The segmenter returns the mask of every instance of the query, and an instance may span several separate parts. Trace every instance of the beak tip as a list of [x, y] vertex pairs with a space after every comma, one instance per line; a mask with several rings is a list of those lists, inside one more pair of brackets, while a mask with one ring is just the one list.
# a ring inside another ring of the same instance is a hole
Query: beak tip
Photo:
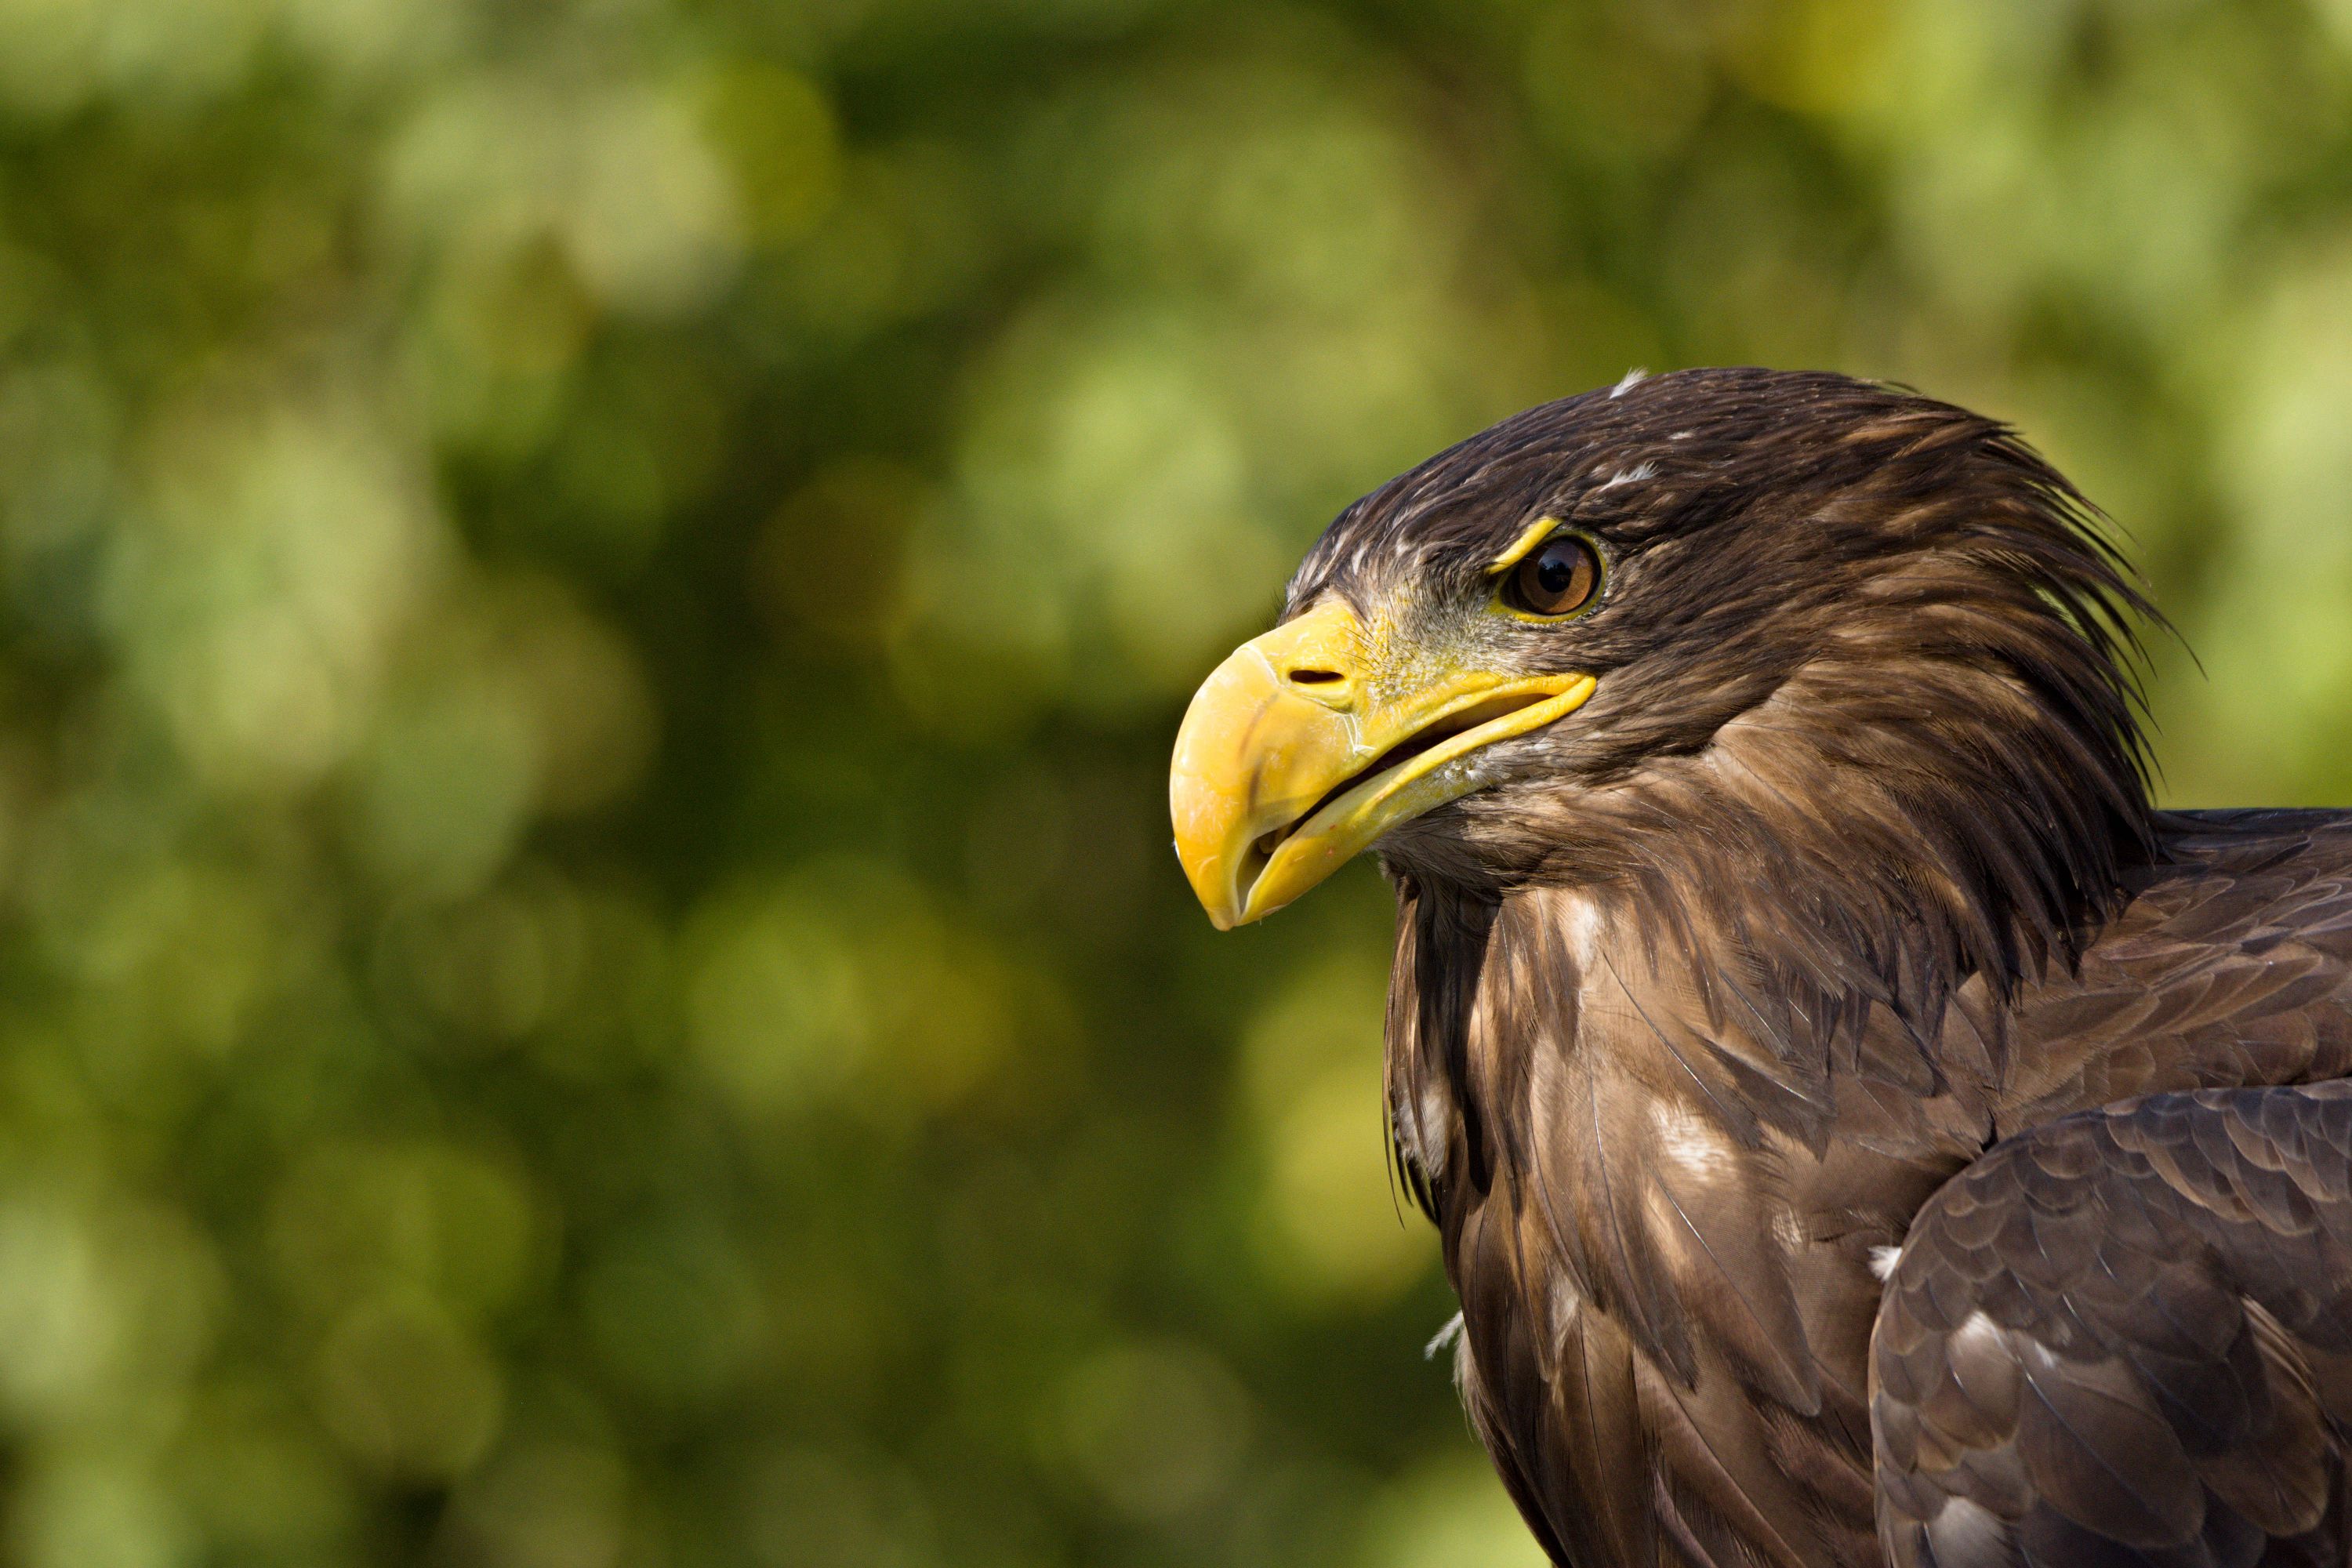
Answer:
[[1239, 922], [1238, 903], [1232, 889], [1221, 885], [1219, 858], [1213, 852], [1187, 853], [1183, 840], [1180, 837], [1175, 845], [1177, 858], [1186, 883], [1213, 926], [1221, 931], [1230, 930]]
[[1361, 632], [1352, 612], [1335, 603], [1310, 612], [1237, 648], [1205, 679], [1181, 721], [1171, 759], [1169, 801], [1177, 858], [1214, 929], [1224, 932], [1255, 922], [1272, 911], [1265, 858], [1252, 847], [1268, 828], [1288, 825], [1298, 807], [1322, 795], [1330, 781], [1362, 761], [1351, 715], [1294, 690], [1280, 671], [1306, 666], [1345, 671], [1352, 669]]

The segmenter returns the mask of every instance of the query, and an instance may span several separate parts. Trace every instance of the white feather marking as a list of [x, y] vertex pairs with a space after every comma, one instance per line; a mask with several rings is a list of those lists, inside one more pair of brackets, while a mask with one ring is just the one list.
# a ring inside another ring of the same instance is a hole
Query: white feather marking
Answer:
[[1869, 1257], [1869, 1267], [1873, 1274], [1883, 1282], [1890, 1279], [1899, 1264], [1903, 1250], [1900, 1246], [1881, 1245], [1871, 1247]]
[[1561, 923], [1580, 968], [1589, 972], [1596, 967], [1601, 924], [1601, 911], [1597, 901], [1588, 897], [1574, 897]]
[[1654, 463], [1644, 461], [1632, 468], [1621, 470], [1597, 488], [1596, 493], [1608, 490], [1623, 485], [1640, 482], [1654, 477], [1655, 470]]
[[1683, 1166], [1695, 1171], [1713, 1171], [1728, 1163], [1733, 1153], [1720, 1131], [1702, 1118], [1682, 1107], [1661, 1101], [1653, 1108], [1653, 1119], [1662, 1152]]
[[1552, 1342], [1556, 1346], [1565, 1342], [1581, 1310], [1582, 1301], [1580, 1296], [1563, 1280], [1554, 1279], [1549, 1304], [1549, 1316]]
[[1442, 1082], [1433, 1079], [1423, 1083], [1417, 1108], [1399, 1104], [1395, 1113], [1397, 1141], [1431, 1179], [1442, 1180], [1445, 1173], [1447, 1149], [1447, 1130], [1454, 1113], [1450, 1095]]
[[1948, 1498], [1935, 1518], [1925, 1526], [1936, 1561], [1949, 1563], [2005, 1561], [2011, 1558], [2011, 1526], [1985, 1507], [1965, 1497]]
[[1643, 367], [1634, 367], [1628, 371], [1612, 388], [1609, 395], [1612, 399], [1618, 397], [1647, 377], [1648, 372]]
[[1462, 1336], [1465, 1325], [1463, 1313], [1458, 1311], [1444, 1323], [1424, 1346], [1424, 1360], [1433, 1360], [1444, 1351], [1453, 1346]]
[[[2005, 1338], [2003, 1331], [1981, 1308], [1973, 1311], [1950, 1336], [1952, 1342], [1966, 1352], [1974, 1353], [1976, 1342], [1988, 1338], [2000, 1342]], [[2042, 1349], [2029, 1340], [2028, 1348]]]

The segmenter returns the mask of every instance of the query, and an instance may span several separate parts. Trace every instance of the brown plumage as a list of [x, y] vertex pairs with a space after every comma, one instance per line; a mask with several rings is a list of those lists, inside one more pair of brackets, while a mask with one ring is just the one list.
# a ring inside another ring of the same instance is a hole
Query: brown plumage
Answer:
[[[1389, 830], [1377, 847], [1400, 899], [1386, 1063], [1397, 1163], [1442, 1237], [1465, 1317], [1457, 1372], [1471, 1420], [1551, 1557], [1569, 1564], [2343, 1564], [2352, 1552], [2344, 1463], [2352, 1394], [2352, 827], [2335, 812], [2156, 813], [2147, 802], [2126, 620], [2146, 611], [2081, 497], [2005, 427], [1946, 405], [1834, 376], [1711, 370], [1666, 375], [1529, 411], [1436, 458], [1351, 506], [1299, 567], [1285, 619], [1336, 599], [1380, 631], [1378, 654], [1594, 675], [1593, 694], [1566, 718], [1486, 748], [1476, 786]], [[1490, 561], [1541, 518], [1559, 518], [1601, 552], [1608, 585], [1591, 612], [1551, 625], [1488, 613]]]

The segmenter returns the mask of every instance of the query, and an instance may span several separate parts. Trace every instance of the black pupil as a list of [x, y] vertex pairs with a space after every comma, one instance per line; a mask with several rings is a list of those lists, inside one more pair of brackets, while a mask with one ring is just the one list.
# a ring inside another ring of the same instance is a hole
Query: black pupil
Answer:
[[1571, 543], [1549, 546], [1542, 552], [1537, 563], [1536, 578], [1540, 588], [1547, 598], [1557, 597], [1567, 593], [1575, 582], [1580, 563], [1580, 549]]

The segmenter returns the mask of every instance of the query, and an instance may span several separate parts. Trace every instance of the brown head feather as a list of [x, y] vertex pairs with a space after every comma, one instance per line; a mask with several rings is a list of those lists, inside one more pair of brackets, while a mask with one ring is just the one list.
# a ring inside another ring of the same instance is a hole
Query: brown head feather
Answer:
[[1851, 1019], [1873, 1002], [1894, 1006], [1926, 1034], [1957, 982], [1979, 973], [2005, 995], [2023, 974], [2074, 955], [2152, 838], [2130, 620], [2152, 615], [2080, 492], [2004, 425], [1904, 391], [1831, 374], [1743, 369], [1682, 372], [1543, 405], [1499, 424], [1383, 486], [1343, 512], [1306, 558], [1288, 590], [1293, 611], [1326, 595], [1397, 605], [1433, 624], [1486, 593], [1486, 564], [1536, 519], [1554, 515], [1590, 533], [1608, 559], [1606, 600], [1595, 613], [1558, 626], [1478, 619], [1481, 655], [1513, 668], [1594, 672], [1599, 692], [1571, 719], [1495, 750], [1496, 784], [1404, 826], [1381, 848], [1387, 866], [1423, 891], [1476, 901], [1535, 881], [1623, 888], [1651, 922], [1725, 930], [1774, 974], [1719, 974], [1715, 981]]

